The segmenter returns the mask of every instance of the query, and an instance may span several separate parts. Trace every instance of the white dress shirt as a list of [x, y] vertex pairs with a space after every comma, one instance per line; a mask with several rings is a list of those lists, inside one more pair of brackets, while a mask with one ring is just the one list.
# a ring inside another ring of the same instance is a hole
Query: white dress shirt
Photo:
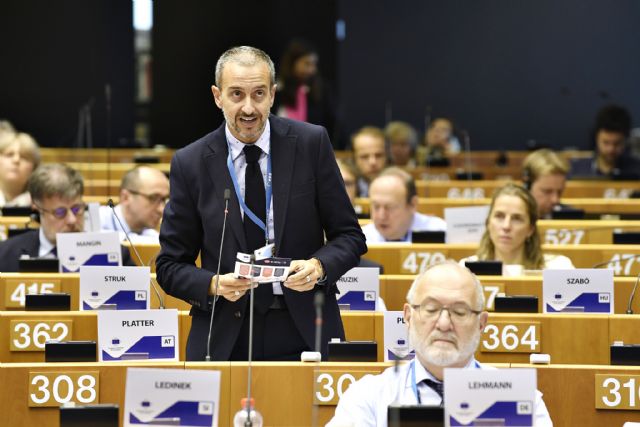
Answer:
[[[441, 218], [416, 212], [413, 218], [412, 225], [403, 239], [400, 240], [402, 242], [412, 243], [412, 232], [427, 231], [446, 231], [446, 222]], [[388, 242], [377, 229], [373, 221], [363, 227], [362, 230], [366, 238], [366, 244], [384, 243]]]
[[39, 245], [38, 258], [57, 258], [51, 253], [56, 246], [46, 238], [42, 227], [39, 228]]
[[[117, 220], [113, 212], [109, 206], [100, 206], [99, 210], [100, 220], [100, 229], [103, 231], [118, 231], [120, 236], [120, 241], [126, 241], [125, 232], [127, 232], [133, 243], [159, 243], [159, 234], [156, 229], [149, 228], [145, 228], [139, 233], [131, 230], [123, 214], [121, 205], [113, 207], [118, 218]], [[122, 227], [118, 221], [119, 218], [122, 225]]]
[[[243, 150], [246, 145], [233, 136], [227, 124], [225, 128], [226, 138], [229, 146], [239, 189], [243, 200], [245, 195], [245, 174], [247, 163]], [[253, 144], [259, 147], [262, 151], [259, 161], [264, 183], [268, 182], [267, 171], [268, 156], [270, 152], [270, 124], [267, 119], [264, 131], [257, 141]], [[273, 196], [272, 196], [269, 209], [267, 221], [266, 225], [268, 230], [269, 242], [274, 242], [275, 238], [274, 229], [274, 221]], [[273, 293], [277, 295], [282, 295], [283, 293], [280, 282], [273, 282]], [[240, 207], [241, 215], [244, 221], [244, 212], [241, 205]]]
[[[335, 415], [326, 427], [345, 427], [349, 426], [366, 427], [387, 427], [387, 407], [394, 402], [404, 405], [414, 405], [419, 403], [411, 383], [410, 367], [412, 363], [404, 363], [395, 373], [395, 367], [390, 367], [378, 375], [366, 375], [356, 382], [352, 384], [342, 396], [336, 408]], [[428, 379], [440, 382], [416, 360], [415, 365], [415, 380], [422, 405], [440, 405], [442, 400], [434, 390], [421, 381]], [[540, 391], [536, 391], [536, 400], [535, 423], [536, 427], [549, 427], [553, 425]], [[482, 365], [472, 358], [464, 369], [496, 369], [492, 367]]]

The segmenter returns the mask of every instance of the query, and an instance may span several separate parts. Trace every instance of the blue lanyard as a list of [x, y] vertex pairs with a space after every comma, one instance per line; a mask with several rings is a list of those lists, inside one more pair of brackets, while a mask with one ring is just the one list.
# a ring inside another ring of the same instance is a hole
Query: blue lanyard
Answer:
[[[422, 404], [420, 395], [418, 391], [416, 382], [415, 365], [415, 359], [416, 361], [415, 357], [410, 363], [410, 368], [409, 368], [411, 379], [411, 385], [418, 404]], [[481, 368], [478, 362], [474, 360], [474, 367], [475, 369], [479, 369]]]
[[231, 154], [231, 147], [228, 145], [228, 152], [227, 165], [238, 201], [245, 215], [246, 215], [258, 226], [265, 232], [265, 242], [269, 242], [268, 226], [267, 226], [269, 218], [270, 209], [272, 194], [272, 179], [271, 160], [270, 153], [267, 157], [267, 177], [265, 185], [266, 206], [265, 213], [265, 223], [253, 213], [247, 206], [241, 194]]

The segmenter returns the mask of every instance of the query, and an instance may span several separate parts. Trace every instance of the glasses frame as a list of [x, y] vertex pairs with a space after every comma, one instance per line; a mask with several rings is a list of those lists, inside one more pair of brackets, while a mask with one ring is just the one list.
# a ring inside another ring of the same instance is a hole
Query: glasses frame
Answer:
[[[34, 203], [34, 204], [39, 211], [50, 214], [57, 219], [63, 219], [67, 217], [69, 211], [71, 211], [74, 216], [77, 217], [84, 214], [87, 209], [87, 205], [85, 203], [81, 203], [75, 204], [68, 208], [66, 207], [60, 207], [50, 210], [51, 209], [46, 209]], [[56, 214], [56, 211], [64, 212], [60, 215]], [[74, 212], [74, 208], [76, 211], [78, 212]]]
[[[427, 318], [426, 320], [438, 321], [442, 315], [443, 311], [447, 311], [450, 321], [454, 323], [457, 322], [463, 322], [471, 318], [471, 315], [478, 315], [482, 313], [482, 310], [475, 310], [465, 304], [465, 308], [469, 310], [470, 315], [463, 318], [456, 317], [451, 315], [451, 305], [441, 305], [438, 314], [432, 319]], [[419, 316], [422, 316], [422, 311], [423, 304], [409, 304], [413, 309], [417, 311]], [[457, 303], [451, 304], [456, 305]]]
[[148, 200], [151, 204], [156, 205], [162, 202], [166, 205], [169, 201], [169, 197], [168, 196], [165, 198], [160, 196], [156, 194], [151, 194], [151, 195], [140, 192], [130, 189], [125, 189], [132, 194], [144, 197], [144, 198]]

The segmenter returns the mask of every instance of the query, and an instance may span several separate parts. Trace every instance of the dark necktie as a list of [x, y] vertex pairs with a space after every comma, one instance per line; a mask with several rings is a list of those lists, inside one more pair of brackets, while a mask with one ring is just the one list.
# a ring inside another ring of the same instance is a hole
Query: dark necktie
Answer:
[[[246, 162], [245, 179], [245, 202], [248, 208], [260, 219], [265, 223], [266, 215], [266, 200], [264, 183], [262, 174], [259, 163], [259, 159], [262, 152], [259, 146], [251, 145], [246, 145], [243, 150], [245, 155]], [[245, 212], [244, 219], [244, 229], [249, 253], [265, 245], [265, 231], [252, 221]], [[273, 293], [271, 284], [265, 284], [258, 286], [255, 290], [255, 307], [257, 311], [265, 314], [272, 302]]]
[[441, 400], [440, 406], [444, 405], [443, 404], [444, 396], [443, 398], [444, 390], [444, 383], [442, 382], [437, 382], [430, 379], [426, 379], [422, 381], [422, 382], [432, 389], [440, 396]]

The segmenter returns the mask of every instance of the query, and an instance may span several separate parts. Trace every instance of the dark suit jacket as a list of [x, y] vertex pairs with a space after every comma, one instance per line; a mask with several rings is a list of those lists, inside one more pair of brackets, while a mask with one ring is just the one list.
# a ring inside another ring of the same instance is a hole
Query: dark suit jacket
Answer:
[[[327, 279], [322, 342], [325, 355], [328, 339], [335, 337], [345, 337], [335, 296], [337, 279], [347, 271], [358, 264], [360, 255], [366, 251], [365, 240], [345, 190], [326, 131], [322, 127], [270, 116], [275, 248], [277, 256], [298, 259], [318, 258], [323, 264]], [[160, 234], [161, 250], [156, 261], [157, 280], [165, 291], [192, 304], [192, 327], [187, 346], [187, 360], [204, 360], [209, 322], [210, 282], [216, 271], [224, 211], [224, 189], [232, 190], [220, 274], [233, 271], [237, 251], [247, 252], [240, 209], [227, 166], [228, 149], [224, 123], [218, 129], [175, 153], [171, 163], [170, 186], [170, 200], [165, 209]], [[234, 303], [222, 298], [217, 301], [212, 340], [212, 360], [228, 360], [240, 330], [248, 305], [248, 294]], [[292, 318], [310, 349], [314, 348], [314, 291], [296, 292], [283, 286], [284, 296]], [[202, 268], [196, 268], [195, 261], [200, 252]]]
[[[13, 237], [1, 243], [0, 244], [0, 272], [19, 272], [19, 259], [25, 254], [32, 258], [38, 257], [39, 247], [39, 233], [38, 229], [34, 229]], [[122, 261], [124, 266], [132, 266], [136, 265], [132, 259], [127, 248], [122, 247]]]

